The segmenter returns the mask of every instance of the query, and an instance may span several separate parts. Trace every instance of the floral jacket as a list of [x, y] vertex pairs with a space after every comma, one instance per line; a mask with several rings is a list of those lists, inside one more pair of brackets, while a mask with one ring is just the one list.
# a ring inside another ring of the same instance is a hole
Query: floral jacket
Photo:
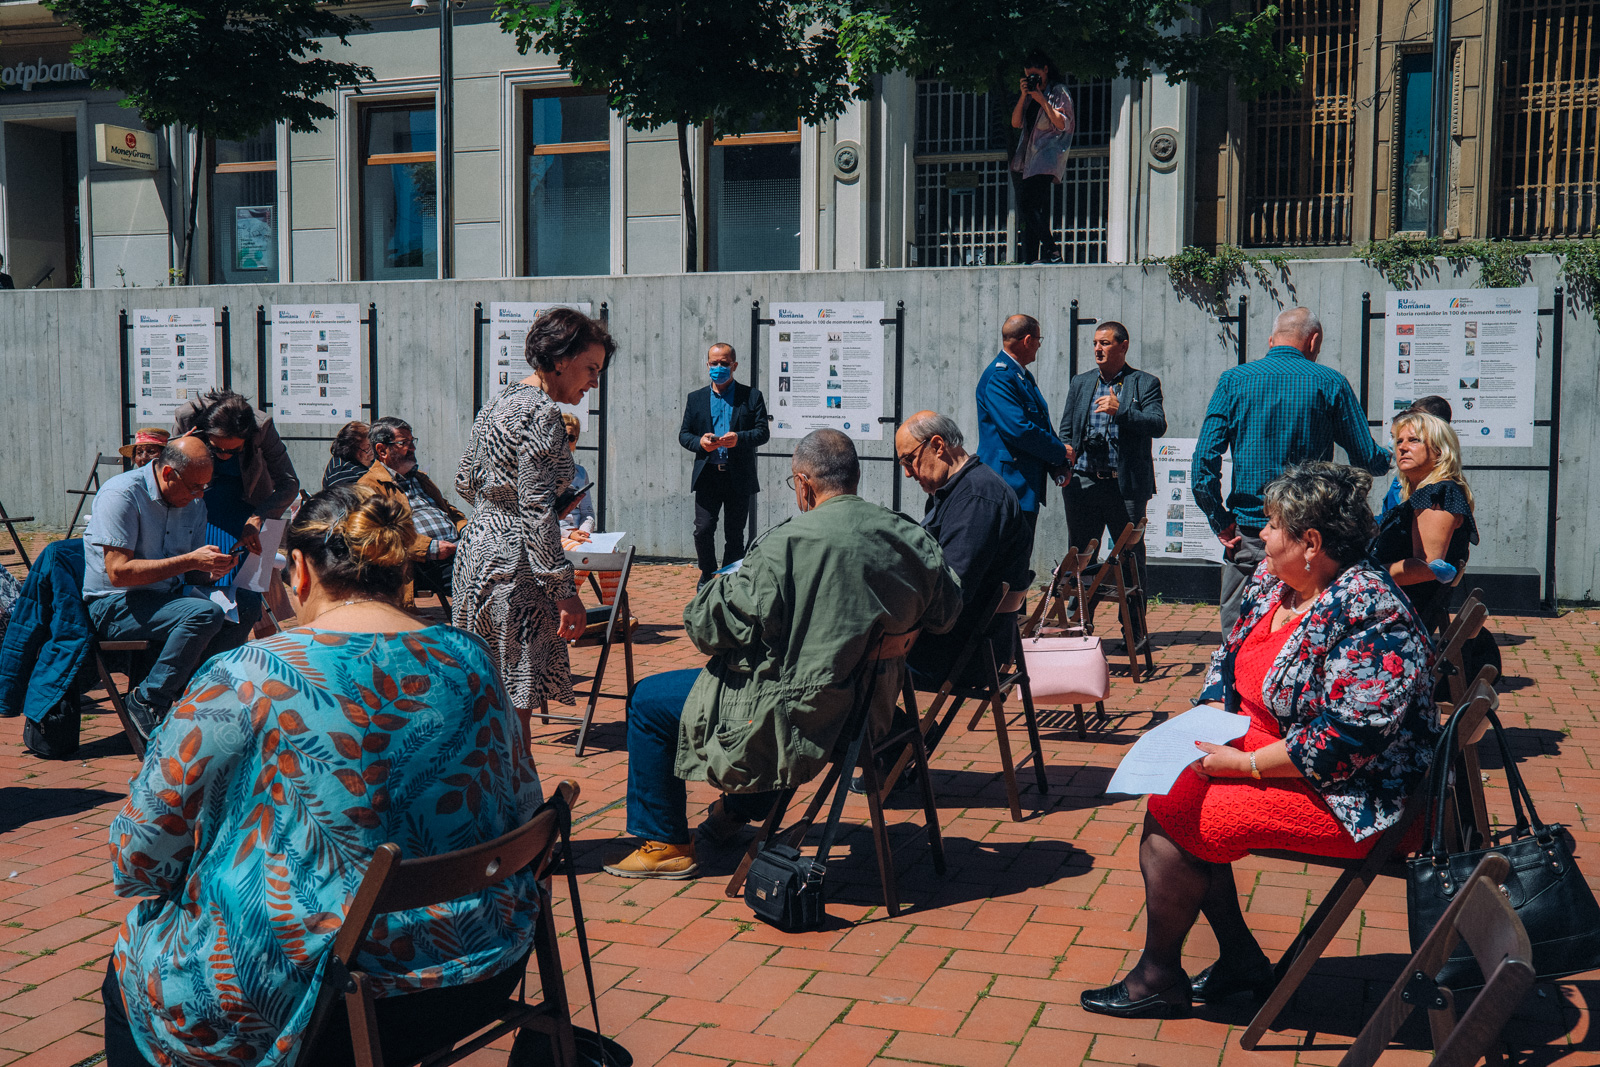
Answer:
[[[218, 656], [206, 663], [157, 733], [110, 834], [113, 886], [119, 896], [144, 898], [129, 914], [113, 955], [134, 1038], [148, 1062], [166, 1067], [219, 1063], [250, 1067], [292, 1063], [315, 1003], [321, 969], [376, 846], [396, 842], [406, 858], [435, 855], [491, 839], [524, 824], [541, 802], [539, 783], [487, 649], [472, 635], [439, 626], [400, 634], [351, 634], [297, 628]], [[473, 898], [379, 917], [359, 954], [379, 997], [487, 979], [518, 960], [532, 944], [537, 906], [532, 871], [524, 871]]]
[[[1432, 697], [1435, 649], [1413, 609], [1387, 576], [1363, 561], [1344, 570], [1308, 610], [1266, 674], [1263, 685], [1263, 703], [1279, 720], [1290, 758], [1355, 841], [1392, 826], [1428, 770], [1439, 731]], [[1262, 563], [1245, 587], [1239, 620], [1213, 657], [1199, 701], [1224, 701], [1229, 711], [1239, 711], [1239, 698], [1233, 683], [1236, 653], [1258, 621], [1275, 606], [1282, 583]]]

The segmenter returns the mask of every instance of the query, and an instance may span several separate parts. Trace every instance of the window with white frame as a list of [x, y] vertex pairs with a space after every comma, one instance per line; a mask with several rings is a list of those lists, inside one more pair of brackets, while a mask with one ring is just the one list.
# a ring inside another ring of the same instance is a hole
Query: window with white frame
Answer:
[[766, 129], [758, 129], [741, 135], [714, 138], [707, 153], [706, 262], [707, 270], [728, 271], [797, 270], [800, 265], [800, 148], [801, 136], [798, 124]]
[[428, 279], [438, 277], [438, 235], [435, 110], [432, 102], [366, 107], [360, 113], [360, 276], [367, 280]]
[[527, 98], [525, 133], [523, 274], [534, 276], [607, 274], [610, 269], [610, 114], [605, 96], [568, 89], [531, 92]]

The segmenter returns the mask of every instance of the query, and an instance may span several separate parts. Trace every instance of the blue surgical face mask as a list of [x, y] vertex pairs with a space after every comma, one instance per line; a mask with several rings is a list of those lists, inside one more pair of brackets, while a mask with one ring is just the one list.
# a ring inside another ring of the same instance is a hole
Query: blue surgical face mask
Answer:
[[708, 369], [710, 380], [715, 384], [720, 385], [729, 381], [732, 375], [732, 368], [725, 365], [711, 365]]

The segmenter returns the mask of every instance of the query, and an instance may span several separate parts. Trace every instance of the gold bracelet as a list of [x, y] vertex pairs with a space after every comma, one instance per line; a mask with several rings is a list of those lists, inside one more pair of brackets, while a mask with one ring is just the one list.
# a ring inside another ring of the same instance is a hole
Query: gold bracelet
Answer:
[[1249, 753], [1250, 772], [1253, 779], [1259, 780], [1261, 777], [1257, 764], [1256, 755], [1254, 751]]

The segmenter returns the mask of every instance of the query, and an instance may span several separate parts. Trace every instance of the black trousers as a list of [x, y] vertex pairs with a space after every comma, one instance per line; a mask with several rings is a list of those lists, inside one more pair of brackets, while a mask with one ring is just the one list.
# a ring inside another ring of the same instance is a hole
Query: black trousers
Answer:
[[[694, 493], [695, 517], [693, 538], [702, 579], [709, 578], [718, 568], [743, 558], [746, 548], [745, 538], [752, 494], [736, 490], [732, 473], [718, 470], [708, 464], [702, 471]], [[724, 526], [724, 548], [721, 565], [717, 561], [715, 538], [720, 514]]]
[[[376, 1000], [379, 1037], [385, 1059], [395, 1063], [416, 1058], [485, 1025], [502, 1003], [513, 996], [527, 969], [530, 953], [492, 977], [465, 985], [441, 987]], [[107, 974], [101, 989], [105, 1015], [105, 1067], [150, 1067], [132, 1036], [125, 1003], [112, 961], [108, 960]], [[343, 997], [338, 996], [316, 1047], [301, 1052], [296, 1067], [352, 1067], [355, 1063]], [[530, 993], [538, 994], [537, 975]]]
[[[1124, 499], [1115, 479], [1098, 480], [1074, 472], [1064, 489], [1064, 495], [1070, 545], [1081, 549], [1092, 539], [1102, 539], [1096, 556], [1109, 551], [1128, 523], [1136, 524], [1145, 516], [1147, 501]], [[1137, 574], [1141, 589], [1146, 573], [1146, 557], [1145, 544], [1142, 540], [1135, 548]], [[1134, 577], [1125, 573], [1128, 581]]]
[[1059, 257], [1059, 247], [1055, 238], [1052, 222], [1052, 203], [1054, 180], [1052, 175], [1037, 175], [1032, 177], [1020, 179], [1018, 183], [1018, 204], [1022, 233], [1022, 262], [1056, 261]]

